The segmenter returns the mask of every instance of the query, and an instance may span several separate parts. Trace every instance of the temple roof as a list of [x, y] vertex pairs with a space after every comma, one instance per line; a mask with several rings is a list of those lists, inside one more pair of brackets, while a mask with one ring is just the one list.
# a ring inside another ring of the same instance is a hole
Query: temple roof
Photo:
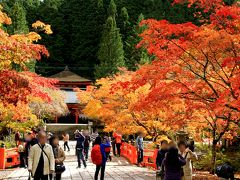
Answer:
[[50, 78], [54, 78], [59, 80], [61, 82], [91, 82], [91, 80], [84, 78], [74, 73], [69, 70], [68, 66], [66, 66], [64, 70], [58, 73], [51, 76], [50, 77]]

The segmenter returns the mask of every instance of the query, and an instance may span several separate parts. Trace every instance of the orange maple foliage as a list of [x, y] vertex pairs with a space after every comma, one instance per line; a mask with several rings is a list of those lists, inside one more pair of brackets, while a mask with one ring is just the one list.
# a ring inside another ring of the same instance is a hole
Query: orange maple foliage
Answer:
[[138, 105], [141, 99], [145, 96], [147, 96], [150, 91], [150, 84], [146, 84], [134, 90], [127, 88], [129, 84], [125, 84], [128, 82], [136, 75], [134, 72], [130, 72], [123, 69], [120, 73], [112, 77], [103, 78], [99, 80], [97, 80], [96, 87], [92, 86], [87, 88], [87, 91], [78, 90], [78, 98], [85, 106], [83, 111], [85, 115], [91, 118], [99, 120], [105, 124], [105, 131], [111, 132], [112, 131], [118, 130], [125, 134], [133, 134], [141, 130], [151, 137], [155, 140], [158, 136], [163, 135], [169, 136], [173, 130], [179, 129], [179, 123], [180, 119], [175, 119], [173, 114], [177, 112], [173, 110], [179, 110], [178, 113], [182, 112], [183, 105], [183, 101], [175, 101], [175, 103], [167, 102], [165, 107], [158, 108], [157, 106], [151, 107], [151, 111], [148, 109], [142, 109], [139, 111]]
[[[27, 34], [18, 34], [10, 35], [1, 27], [5, 24], [11, 24], [11, 20], [6, 14], [2, 12], [2, 8], [0, 5], [0, 74], [0, 105], [1, 109], [0, 114], [0, 121], [9, 123], [12, 121], [27, 121], [31, 119], [35, 119], [36, 121], [36, 116], [32, 112], [29, 106], [30, 98], [32, 97], [36, 97], [40, 99], [44, 102], [50, 102], [51, 98], [46, 90], [49, 89], [55, 89], [54, 85], [57, 81], [52, 79], [48, 79], [41, 77], [34, 73], [26, 71], [20, 72], [15, 71], [12, 67], [16, 65], [20, 67], [24, 70], [28, 70], [26, 64], [34, 59], [35, 60], [40, 60], [41, 56], [44, 55], [49, 56], [47, 49], [43, 46], [35, 43], [33, 43], [41, 39], [40, 35], [35, 32], [31, 32]], [[43, 31], [48, 34], [52, 33], [49, 25], [37, 21], [32, 27], [38, 31]]]

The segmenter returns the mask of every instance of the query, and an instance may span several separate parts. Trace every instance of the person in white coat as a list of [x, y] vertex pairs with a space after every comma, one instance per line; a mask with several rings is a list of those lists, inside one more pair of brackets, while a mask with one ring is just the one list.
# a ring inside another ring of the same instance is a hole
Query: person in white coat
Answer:
[[198, 159], [196, 154], [189, 149], [186, 142], [184, 141], [180, 141], [178, 144], [179, 151], [181, 156], [186, 160], [186, 165], [183, 166], [182, 176], [182, 180], [192, 180], [192, 173], [193, 175], [192, 161], [196, 161]]
[[29, 155], [28, 166], [28, 171], [31, 173], [34, 180], [50, 180], [49, 175], [53, 173], [55, 168], [55, 161], [53, 151], [51, 145], [47, 144], [47, 135], [44, 131], [40, 131], [38, 134], [38, 143], [31, 147]]

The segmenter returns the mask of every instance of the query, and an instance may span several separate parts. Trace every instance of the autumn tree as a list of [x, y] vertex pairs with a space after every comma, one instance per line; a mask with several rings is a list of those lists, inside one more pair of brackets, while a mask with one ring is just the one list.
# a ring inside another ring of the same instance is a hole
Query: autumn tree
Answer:
[[[121, 70], [121, 72], [114, 76], [100, 79], [97, 81], [96, 86], [87, 87], [87, 91], [78, 90], [78, 97], [80, 101], [85, 107], [83, 111], [86, 116], [93, 119], [99, 120], [105, 124], [105, 131], [110, 131], [119, 130], [125, 134], [133, 134], [141, 130], [145, 132], [145, 133], [155, 141], [160, 135], [166, 135], [170, 137], [172, 134], [171, 132], [179, 128], [179, 119], [174, 119], [170, 113], [174, 113], [173, 109], [180, 109], [182, 103], [177, 102], [170, 104], [164, 108], [160, 109], [156, 107], [154, 111], [147, 111], [143, 110], [139, 111], [136, 107], [141, 97], [148, 94], [150, 86], [151, 85], [147, 84], [133, 91], [127, 88], [127, 84], [124, 84], [132, 79], [136, 74], [132, 72], [124, 70]], [[166, 116], [166, 112], [169, 112], [168, 116]]]
[[[216, 152], [216, 146], [220, 139], [227, 133], [234, 135], [239, 127], [239, 113], [240, 109], [239, 102], [239, 58], [240, 52], [239, 39], [240, 9], [237, 5], [227, 6], [216, 0], [213, 5], [207, 1], [202, 1], [199, 5], [207, 11], [213, 12], [208, 23], [201, 26], [196, 26], [189, 22], [181, 24], [172, 24], [165, 20], [159, 21], [152, 19], [142, 21], [142, 25], [147, 26], [147, 29], [141, 34], [142, 40], [138, 46], [147, 48], [148, 53], [156, 57], [152, 64], [142, 66], [136, 73], [136, 75], [129, 83], [133, 90], [146, 84], [151, 84], [151, 90], [149, 94], [141, 99], [139, 107], [145, 110], [152, 106], [165, 106], [164, 101], [180, 100], [184, 101], [185, 107], [180, 113], [175, 113], [176, 117], [185, 113], [185, 118], [180, 120], [179, 123], [186, 127], [194, 126], [201, 130], [208, 128], [211, 132], [212, 144], [212, 167], [215, 168]], [[193, 0], [190, 5], [194, 3]]]
[[[41, 77], [34, 73], [27, 71], [27, 63], [33, 60], [40, 60], [41, 56], [44, 55], [49, 56], [48, 52], [44, 46], [34, 43], [41, 38], [37, 32], [43, 32], [48, 33], [46, 34], [52, 33], [50, 26], [38, 21], [32, 25], [32, 27], [36, 32], [28, 32], [30, 33], [24, 34], [16, 34], [10, 35], [3, 30], [3, 25], [11, 24], [11, 20], [2, 10], [0, 6], [0, 39], [1, 43], [0, 48], [0, 105], [1, 108], [0, 113], [0, 123], [1, 128], [12, 128], [13, 130], [13, 125], [24, 125], [25, 122], [35, 122], [39, 121], [36, 115], [32, 113], [29, 104], [32, 97], [38, 98], [44, 102], [51, 102], [52, 99], [47, 92], [46, 89], [56, 89], [55, 86], [56, 80], [52, 79], [48, 79]], [[15, 71], [15, 67], [16, 65], [24, 71], [20, 72]]]

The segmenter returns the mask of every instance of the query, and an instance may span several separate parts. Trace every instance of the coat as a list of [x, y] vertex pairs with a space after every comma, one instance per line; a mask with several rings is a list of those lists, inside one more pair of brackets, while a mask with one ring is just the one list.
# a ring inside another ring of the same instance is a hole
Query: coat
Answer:
[[113, 135], [113, 136], [115, 139], [116, 144], [121, 144], [122, 142], [122, 135], [115, 132]]
[[164, 166], [165, 171], [164, 180], [181, 180], [181, 171], [182, 165], [183, 167], [186, 163], [185, 159], [181, 156], [179, 155], [178, 159], [175, 164], [169, 164], [167, 160], [167, 158], [164, 158], [163, 162], [162, 162]]
[[54, 157], [55, 157], [55, 161], [57, 160], [60, 162], [57, 164], [63, 164], [63, 163], [66, 158], [65, 154], [63, 150], [60, 146], [56, 146], [58, 147], [53, 147]]
[[55, 160], [58, 160], [59, 162], [59, 164], [63, 164], [63, 163], [66, 158], [65, 154], [63, 150], [60, 146], [55, 147], [57, 148], [56, 155], [54, 152]]
[[183, 175], [182, 180], [192, 180], [192, 162], [190, 161], [195, 161], [197, 160], [197, 156], [196, 154], [192, 152], [188, 152], [187, 157], [186, 154], [185, 152], [181, 154], [183, 158], [184, 156], [184, 159], [186, 155], [186, 165], [183, 166], [184, 177]]
[[[53, 152], [52, 147], [51, 145], [47, 144], [46, 143], [43, 149], [45, 152], [44, 154], [43, 152], [44, 166], [43, 174], [46, 175], [50, 174], [50, 171], [54, 171], [55, 169], [55, 161]], [[40, 148], [39, 144], [35, 144], [35, 145], [31, 147], [29, 155], [28, 164], [28, 170], [30, 170], [32, 171], [32, 175], [34, 176], [39, 162], [42, 151], [41, 146]], [[47, 156], [45, 154], [46, 152]]]

